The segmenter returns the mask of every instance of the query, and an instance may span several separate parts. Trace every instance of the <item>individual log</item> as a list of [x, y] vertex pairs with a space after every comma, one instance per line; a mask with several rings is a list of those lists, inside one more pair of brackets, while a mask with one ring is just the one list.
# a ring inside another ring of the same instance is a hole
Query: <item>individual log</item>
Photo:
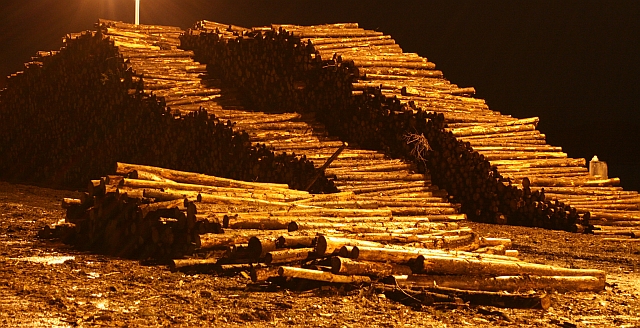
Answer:
[[217, 177], [196, 173], [174, 170], [167, 169], [156, 167], [141, 165], [122, 163], [118, 162], [117, 165], [116, 172], [120, 174], [125, 174], [134, 170], [149, 172], [170, 180], [183, 183], [206, 185], [212, 186], [223, 187], [248, 188], [259, 189], [282, 189], [289, 190], [288, 185], [283, 184], [263, 183], [258, 183], [235, 180]]
[[218, 260], [217, 258], [206, 258], [204, 259], [173, 259], [169, 265], [172, 272], [178, 271], [191, 273], [195, 272], [200, 273], [208, 273], [217, 272], [221, 265], [217, 264]]
[[479, 238], [480, 246], [496, 246], [500, 245], [504, 246], [508, 248], [512, 247], [512, 243], [511, 239], [507, 238], [497, 238], [485, 237], [481, 237]]
[[601, 270], [589, 269], [571, 269], [547, 265], [523, 262], [511, 261], [488, 260], [469, 258], [461, 258], [426, 255], [420, 255], [416, 258], [416, 269], [429, 274], [441, 274], [464, 275], [462, 274], [499, 276], [516, 275], [562, 276], [592, 276], [601, 278], [605, 277], [605, 272]]
[[82, 201], [81, 199], [67, 198], [63, 198], [62, 203], [61, 205], [63, 209], [69, 209], [73, 207], [74, 206], [78, 206], [82, 205]]
[[377, 247], [381, 247], [382, 244], [375, 242], [346, 238], [325, 236], [318, 236], [315, 247], [316, 255], [319, 257], [323, 257], [334, 253], [338, 251], [341, 247], [346, 246], [360, 246]]
[[316, 236], [301, 236], [283, 235], [277, 238], [276, 244], [277, 248], [305, 248], [314, 247], [316, 240]]
[[432, 292], [458, 297], [467, 302], [474, 305], [482, 305], [509, 308], [540, 309], [547, 310], [551, 305], [551, 297], [547, 294], [507, 294], [495, 292], [464, 290], [452, 288], [434, 286], [426, 289]]
[[314, 248], [292, 248], [290, 249], [274, 250], [270, 251], [266, 254], [264, 259], [265, 263], [270, 265], [273, 264], [291, 263], [296, 262], [314, 259], [315, 255]]
[[334, 257], [331, 259], [332, 273], [346, 275], [357, 275], [379, 277], [383, 277], [391, 275], [408, 275], [413, 273], [409, 266], [390, 263], [375, 262], [357, 261], [342, 257]]
[[251, 257], [256, 258], [260, 258], [260, 259], [264, 258], [270, 252], [276, 250], [276, 245], [277, 237], [272, 237], [254, 236], [249, 239], [248, 244], [248, 251]]
[[557, 179], [543, 178], [531, 177], [530, 180], [532, 186], [541, 186], [560, 187], [573, 186], [577, 187], [588, 186], [614, 186], [619, 185], [621, 179], [616, 178], [596, 180], [582, 179], [563, 179], [559, 178]]
[[138, 207], [138, 211], [140, 211], [142, 218], [146, 217], [148, 213], [160, 210], [177, 209], [182, 210], [186, 210], [185, 200], [179, 199], [177, 200], [166, 201], [147, 204], [143, 204]]
[[281, 266], [278, 270], [279, 276], [287, 278], [294, 278], [305, 279], [324, 282], [335, 283], [356, 283], [354, 284], [370, 283], [371, 279], [366, 276], [359, 276], [353, 275], [349, 276], [343, 275], [337, 275], [329, 272], [284, 266]]
[[492, 259], [504, 261], [520, 261], [516, 258], [504, 255], [484, 254], [476, 254], [470, 252], [420, 248], [403, 246], [380, 247], [354, 246], [350, 254], [353, 259], [365, 261], [377, 261], [404, 264], [416, 260], [422, 253], [428, 256], [449, 257], [470, 258], [475, 259], [480, 258], [490, 260]]

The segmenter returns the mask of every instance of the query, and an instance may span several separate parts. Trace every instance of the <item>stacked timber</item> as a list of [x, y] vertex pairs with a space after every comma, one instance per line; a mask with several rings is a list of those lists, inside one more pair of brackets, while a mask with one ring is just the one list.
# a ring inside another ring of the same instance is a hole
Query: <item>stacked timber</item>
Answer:
[[[246, 90], [232, 89], [223, 85], [218, 71], [208, 70], [190, 57], [194, 52], [173, 49], [170, 55], [157, 46], [157, 37], [164, 37], [162, 33], [145, 34], [145, 31], [155, 31], [158, 27], [142, 25], [138, 27], [123, 23], [101, 20], [105, 35], [110, 38], [115, 37], [119, 51], [127, 61], [135, 74], [144, 77], [143, 93], [163, 99], [172, 112], [178, 114], [187, 114], [195, 110], [203, 110], [221, 120], [225, 121], [237, 132], [247, 134], [256, 147], [266, 146], [278, 154], [284, 152], [312, 161], [317, 168], [341, 190], [359, 194], [380, 196], [379, 202], [388, 203], [394, 199], [402, 199], [404, 206], [397, 206], [396, 215], [409, 211], [401, 207], [408, 207], [415, 197], [425, 197], [418, 201], [430, 207], [421, 211], [426, 214], [434, 212], [430, 203], [448, 203], [447, 194], [432, 184], [428, 175], [417, 173], [415, 165], [395, 159], [389, 159], [382, 152], [362, 149], [345, 144], [337, 138], [329, 136], [326, 127], [315, 119], [313, 115], [304, 111], [296, 112], [284, 112], [275, 108], [275, 103], [272, 107], [257, 103], [245, 109], [246, 97], [242, 96]], [[197, 24], [202, 28], [218, 31], [222, 35], [231, 38], [249, 30], [237, 27], [204, 21]], [[267, 181], [280, 181], [273, 178], [281, 176], [282, 167], [275, 167], [273, 171], [261, 170], [256, 172]], [[246, 76], [259, 76], [258, 73], [246, 72]], [[279, 60], [278, 56], [264, 60]], [[454, 210], [450, 205], [449, 212], [453, 214]], [[254, 67], [247, 63], [248, 68]], [[252, 80], [242, 80], [248, 83]], [[267, 85], [272, 83], [262, 81]]]
[[[617, 187], [618, 179], [598, 179], [588, 175], [584, 159], [571, 159], [558, 147], [547, 145], [543, 134], [536, 130], [538, 118], [518, 119], [490, 110], [483, 100], [471, 97], [476, 91], [472, 88], [462, 88], [446, 80], [433, 64], [417, 54], [406, 53], [389, 37], [379, 32], [362, 29], [355, 24], [330, 24], [314, 26], [277, 25], [249, 29], [202, 21], [181, 37], [182, 47], [193, 50], [197, 59], [208, 64], [207, 69], [240, 90], [248, 107], [254, 105], [269, 111], [312, 112], [319, 121], [325, 124], [329, 133], [362, 148], [382, 151], [390, 157], [411, 161], [415, 164], [417, 173], [429, 173], [432, 182], [448, 191], [452, 200], [461, 203], [462, 211], [475, 221], [514, 224], [575, 231], [598, 229], [594, 225], [635, 225], [640, 221], [637, 192], [626, 192]], [[595, 201], [584, 197], [597, 195], [611, 197]]]
[[[546, 291], [602, 291], [606, 277], [601, 270], [572, 269], [529, 263], [518, 259], [509, 239], [480, 237], [470, 229], [459, 225], [459, 215], [420, 215], [394, 216], [392, 206], [361, 208], [353, 205], [366, 201], [349, 192], [319, 195], [291, 189], [282, 184], [249, 182], [143, 165], [117, 163], [116, 174], [88, 182], [87, 192], [79, 199], [63, 199], [62, 206], [68, 211], [65, 222], [45, 229], [40, 233], [64, 238], [65, 242], [98, 252], [135, 258], [169, 260], [171, 270], [228, 275], [243, 274], [252, 279], [254, 288], [312, 288], [325, 284], [342, 284], [359, 285], [379, 282], [377, 289], [389, 297], [409, 305], [398, 293], [412, 293], [425, 306], [436, 302], [468, 302], [472, 304], [545, 309], [551, 305]], [[429, 298], [437, 294], [436, 300]]]
[[193, 254], [195, 250], [210, 250], [248, 242], [255, 236], [270, 237], [283, 232], [301, 236], [311, 236], [323, 232], [344, 238], [358, 238], [374, 245], [390, 242], [417, 245], [421, 247], [454, 249], [463, 248], [478, 249], [478, 236], [469, 229], [460, 228], [456, 222], [464, 219], [464, 215], [456, 214], [456, 209], [451, 203], [411, 203], [402, 201], [381, 203], [353, 193], [315, 194], [291, 189], [285, 184], [249, 182], [143, 165], [117, 163], [116, 174], [90, 181], [86, 192], [81, 199], [64, 199], [62, 206], [68, 211], [65, 222], [53, 228], [48, 227], [41, 233], [41, 237], [57, 237], [83, 248], [120, 256], [143, 258], [170, 258]]
[[[9, 79], [7, 88], [0, 93], [0, 142], [3, 146], [0, 158], [0, 178], [13, 181], [76, 188], [84, 186], [84, 181], [111, 174], [117, 160], [213, 174], [242, 180], [285, 183], [292, 187], [317, 192], [335, 192], [335, 187], [316, 170], [310, 160], [288, 153], [275, 153], [262, 144], [252, 144], [246, 132], [235, 130], [229, 119], [221, 119], [201, 108], [177, 112], [166, 106], [182, 102], [192, 102], [190, 97], [214, 97], [220, 93], [214, 89], [193, 90], [191, 80], [199, 75], [203, 69], [190, 60], [191, 53], [177, 48], [180, 29], [166, 26], [140, 26], [101, 20], [96, 31], [69, 35], [65, 39], [65, 45], [59, 52], [41, 52], [26, 65], [25, 71]], [[148, 88], [165, 91], [162, 97], [150, 92]]]

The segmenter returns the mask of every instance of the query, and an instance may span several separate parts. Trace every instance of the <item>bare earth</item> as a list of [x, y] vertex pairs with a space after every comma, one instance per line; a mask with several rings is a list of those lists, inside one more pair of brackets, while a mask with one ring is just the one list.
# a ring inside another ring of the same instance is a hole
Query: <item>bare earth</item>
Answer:
[[552, 308], [546, 311], [501, 309], [488, 307], [462, 307], [455, 309], [441, 309], [430, 307], [417, 311], [379, 296], [370, 288], [346, 292], [335, 288], [298, 292], [287, 291], [257, 292], [244, 290], [248, 280], [242, 277], [219, 277], [208, 275], [187, 275], [171, 272], [165, 267], [80, 252], [59, 243], [37, 239], [36, 234], [40, 228], [64, 218], [64, 212], [60, 206], [61, 198], [78, 196], [70, 192], [0, 182], [0, 325], [4, 327], [87, 327], [96, 326], [119, 327], [193, 326], [242, 327], [418, 327], [514, 326], [527, 327], [635, 327], [640, 326], [640, 243], [604, 242], [600, 237], [537, 229], [469, 223], [470, 227], [485, 237], [511, 237], [523, 260], [579, 268], [595, 268], [606, 270], [608, 283], [605, 291], [597, 294], [587, 293], [553, 294]]

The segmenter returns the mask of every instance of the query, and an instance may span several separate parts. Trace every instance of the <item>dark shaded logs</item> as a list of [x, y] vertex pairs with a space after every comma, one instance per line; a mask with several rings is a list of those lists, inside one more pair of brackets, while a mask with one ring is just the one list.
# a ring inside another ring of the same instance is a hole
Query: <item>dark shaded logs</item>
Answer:
[[[82, 187], [85, 181], [112, 173], [116, 160], [209, 174], [240, 180], [285, 183], [293, 188], [306, 189], [311, 181], [319, 176], [310, 160], [283, 153], [275, 153], [262, 144], [252, 144], [245, 132], [232, 130], [232, 121], [221, 120], [201, 109], [181, 114], [172, 113], [165, 105], [171, 100], [144, 93], [142, 75], [130, 69], [115, 44], [126, 42], [104, 37], [103, 30], [115, 33], [113, 28], [102, 24], [97, 31], [66, 36], [64, 48], [57, 52], [41, 52], [27, 64], [24, 71], [13, 75], [8, 81], [8, 87], [0, 92], [0, 178], [12, 181], [70, 188]], [[321, 175], [309, 190], [313, 192], [335, 192], [335, 186]], [[159, 50], [150, 55], [160, 55], [170, 59], [193, 54], [174, 48]], [[119, 33], [127, 36], [141, 31], [123, 29]], [[166, 35], [177, 35], [181, 31], [167, 28]], [[145, 54], [141, 51], [128, 57], [139, 55]], [[166, 42], [160, 36], [156, 42]]]
[[[207, 64], [207, 70], [240, 90], [247, 107], [275, 111], [315, 112], [316, 118], [326, 125], [328, 132], [364, 149], [381, 150], [391, 157], [414, 161], [420, 173], [430, 172], [432, 182], [450, 193], [451, 201], [460, 203], [462, 212], [475, 221], [540, 227], [570, 231], [584, 231], [589, 225], [589, 214], [579, 214], [576, 208], [558, 201], [546, 201], [543, 191], [533, 191], [520, 180], [518, 184], [502, 175], [490, 162], [505, 157], [531, 161], [545, 162], [545, 166], [567, 166], [566, 154], [556, 152], [558, 148], [538, 146], [534, 141], [540, 133], [535, 130], [536, 118], [520, 120], [507, 119], [497, 114], [486, 113], [484, 107], [473, 102], [473, 98], [452, 98], [453, 94], [473, 93], [472, 89], [461, 89], [449, 84], [440, 88], [429, 85], [439, 92], [427, 105], [428, 112], [418, 107], [413, 100], [403, 103], [399, 99], [426, 99], [426, 93], [418, 88], [406, 89], [396, 82], [421, 76], [425, 82], [431, 77], [439, 77], [442, 73], [433, 70], [434, 66], [411, 55], [396, 51], [396, 44], [364, 44], [380, 35], [349, 35], [359, 39], [352, 42], [339, 30], [345, 27], [329, 25], [315, 28], [309, 27], [277, 26], [232, 32], [220, 26], [205, 28], [201, 24], [181, 37], [182, 47], [194, 51], [197, 60]], [[461, 125], [455, 129], [447, 128], [449, 114], [461, 124], [478, 120], [467, 120], [474, 112], [485, 118], [486, 126], [478, 128]], [[485, 155], [481, 154], [462, 138], [474, 138], [487, 134], [501, 138], [486, 143]], [[347, 43], [340, 55], [327, 56], [333, 49], [322, 50], [327, 44]], [[360, 83], [364, 79], [384, 80], [387, 86]], [[408, 66], [400, 63], [416, 63]], [[521, 144], [517, 140], [528, 140]]]

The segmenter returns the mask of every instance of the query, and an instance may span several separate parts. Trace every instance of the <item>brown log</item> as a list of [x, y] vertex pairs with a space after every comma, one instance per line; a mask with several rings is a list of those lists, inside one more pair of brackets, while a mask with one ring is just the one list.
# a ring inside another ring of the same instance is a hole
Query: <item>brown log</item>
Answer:
[[351, 253], [352, 258], [365, 261], [378, 261], [403, 264], [416, 259], [420, 254], [424, 254], [442, 257], [481, 258], [509, 261], [518, 261], [517, 258], [502, 255], [486, 254], [477, 254], [469, 252], [443, 250], [439, 249], [429, 249], [403, 246], [383, 247], [385, 248], [376, 247], [354, 246]]
[[223, 222], [223, 228], [240, 229], [246, 229], [269, 230], [284, 230], [289, 228], [290, 221], [273, 218], [271, 219], [247, 220], [241, 220], [235, 219], [231, 221], [227, 222]]
[[275, 264], [290, 263], [308, 260], [315, 258], [315, 253], [313, 248], [293, 248], [291, 249], [286, 249], [269, 251], [265, 256], [265, 260], [264, 260], [266, 264]]
[[333, 283], [370, 283], [371, 279], [366, 276], [357, 276], [353, 275], [349, 276], [343, 275], [337, 275], [330, 272], [290, 267], [285, 266], [281, 266], [278, 271], [280, 277], [305, 279]]
[[326, 256], [338, 251], [341, 247], [346, 246], [360, 246], [377, 247], [381, 247], [382, 244], [375, 242], [346, 238], [325, 236], [324, 236], [318, 236], [315, 248], [317, 256], [322, 257]]
[[495, 276], [516, 275], [562, 276], [584, 276], [605, 277], [605, 272], [601, 270], [587, 269], [572, 269], [532, 263], [522, 262], [490, 260], [486, 260], [469, 258], [461, 258], [426, 255], [420, 254], [417, 259], [417, 268], [422, 270], [422, 272], [430, 274], [477, 275], [491, 275]]
[[272, 237], [254, 236], [249, 239], [248, 244], [248, 250], [250, 254], [253, 258], [263, 258], [270, 252], [276, 250], [276, 245], [277, 237]]
[[137, 207], [140, 212], [142, 218], [146, 217], [148, 213], [155, 211], [169, 209], [173, 209], [186, 210], [185, 201], [181, 199], [177, 200], [167, 201], [147, 204], [143, 204]]
[[562, 187], [573, 186], [577, 187], [588, 186], [614, 186], [619, 185], [621, 179], [615, 178], [598, 180], [580, 179], [567, 179], [557, 178], [553, 179], [549, 178], [545, 178], [531, 177], [530, 182], [532, 186], [539, 186]]
[[67, 198], [63, 198], [62, 203], [61, 205], [63, 209], [68, 209], [72, 207], [73, 206], [78, 206], [82, 205], [82, 201], [81, 199]]
[[243, 230], [233, 230], [229, 229], [223, 234], [208, 233], [200, 235], [200, 243], [199, 247], [201, 251], [204, 251], [220, 249], [224, 249], [232, 245], [248, 243], [251, 237], [258, 235], [265, 237], [271, 237], [275, 238], [282, 233], [281, 231]]
[[496, 246], [500, 245], [504, 246], [508, 248], [512, 247], [512, 243], [511, 239], [505, 238], [498, 238], [484, 237], [480, 237], [479, 241], [481, 246]]
[[370, 74], [381, 75], [395, 75], [417, 77], [442, 77], [442, 71], [431, 69], [416, 69], [404, 68], [370, 67], [360, 67], [359, 70], [361, 74], [370, 75]]
[[491, 165], [496, 165], [499, 169], [503, 166], [536, 167], [568, 167], [577, 166], [584, 167], [586, 163], [584, 159], [560, 158], [549, 158], [547, 159], [531, 159], [515, 160], [517, 159], [509, 160], [495, 160], [491, 161]]
[[183, 199], [187, 199], [191, 201], [197, 200], [198, 196], [198, 192], [192, 191], [162, 191], [155, 189], [146, 189], [142, 191], [145, 198], [152, 198], [157, 200], [155, 201], [166, 201]]
[[316, 236], [300, 236], [282, 235], [277, 239], [276, 244], [277, 248], [306, 248], [315, 246]]
[[551, 306], [551, 299], [549, 295], [545, 294], [508, 294], [493, 292], [466, 290], [436, 286], [427, 288], [429, 291], [461, 298], [466, 302], [476, 305], [483, 305], [510, 308], [541, 309], [546, 310]]
[[123, 163], [117, 163], [117, 167], [116, 172], [120, 174], [124, 174], [133, 170], [149, 172], [170, 180], [182, 183], [196, 184], [223, 187], [245, 188], [260, 189], [283, 189], [288, 190], [288, 185], [282, 184], [262, 183], [258, 183], [235, 180], [217, 177], [196, 173], [173, 170], [149, 166]]
[[407, 275], [412, 274], [411, 268], [409, 266], [397, 264], [389, 263], [375, 262], [357, 261], [341, 257], [334, 257], [331, 259], [332, 273], [344, 275], [357, 275], [378, 277], [382, 277], [392, 275]]
[[208, 273], [215, 272], [219, 270], [219, 264], [217, 264], [218, 260], [217, 258], [207, 258], [203, 259], [176, 259], [172, 260], [169, 266], [172, 271], [193, 272], [204, 273]]

